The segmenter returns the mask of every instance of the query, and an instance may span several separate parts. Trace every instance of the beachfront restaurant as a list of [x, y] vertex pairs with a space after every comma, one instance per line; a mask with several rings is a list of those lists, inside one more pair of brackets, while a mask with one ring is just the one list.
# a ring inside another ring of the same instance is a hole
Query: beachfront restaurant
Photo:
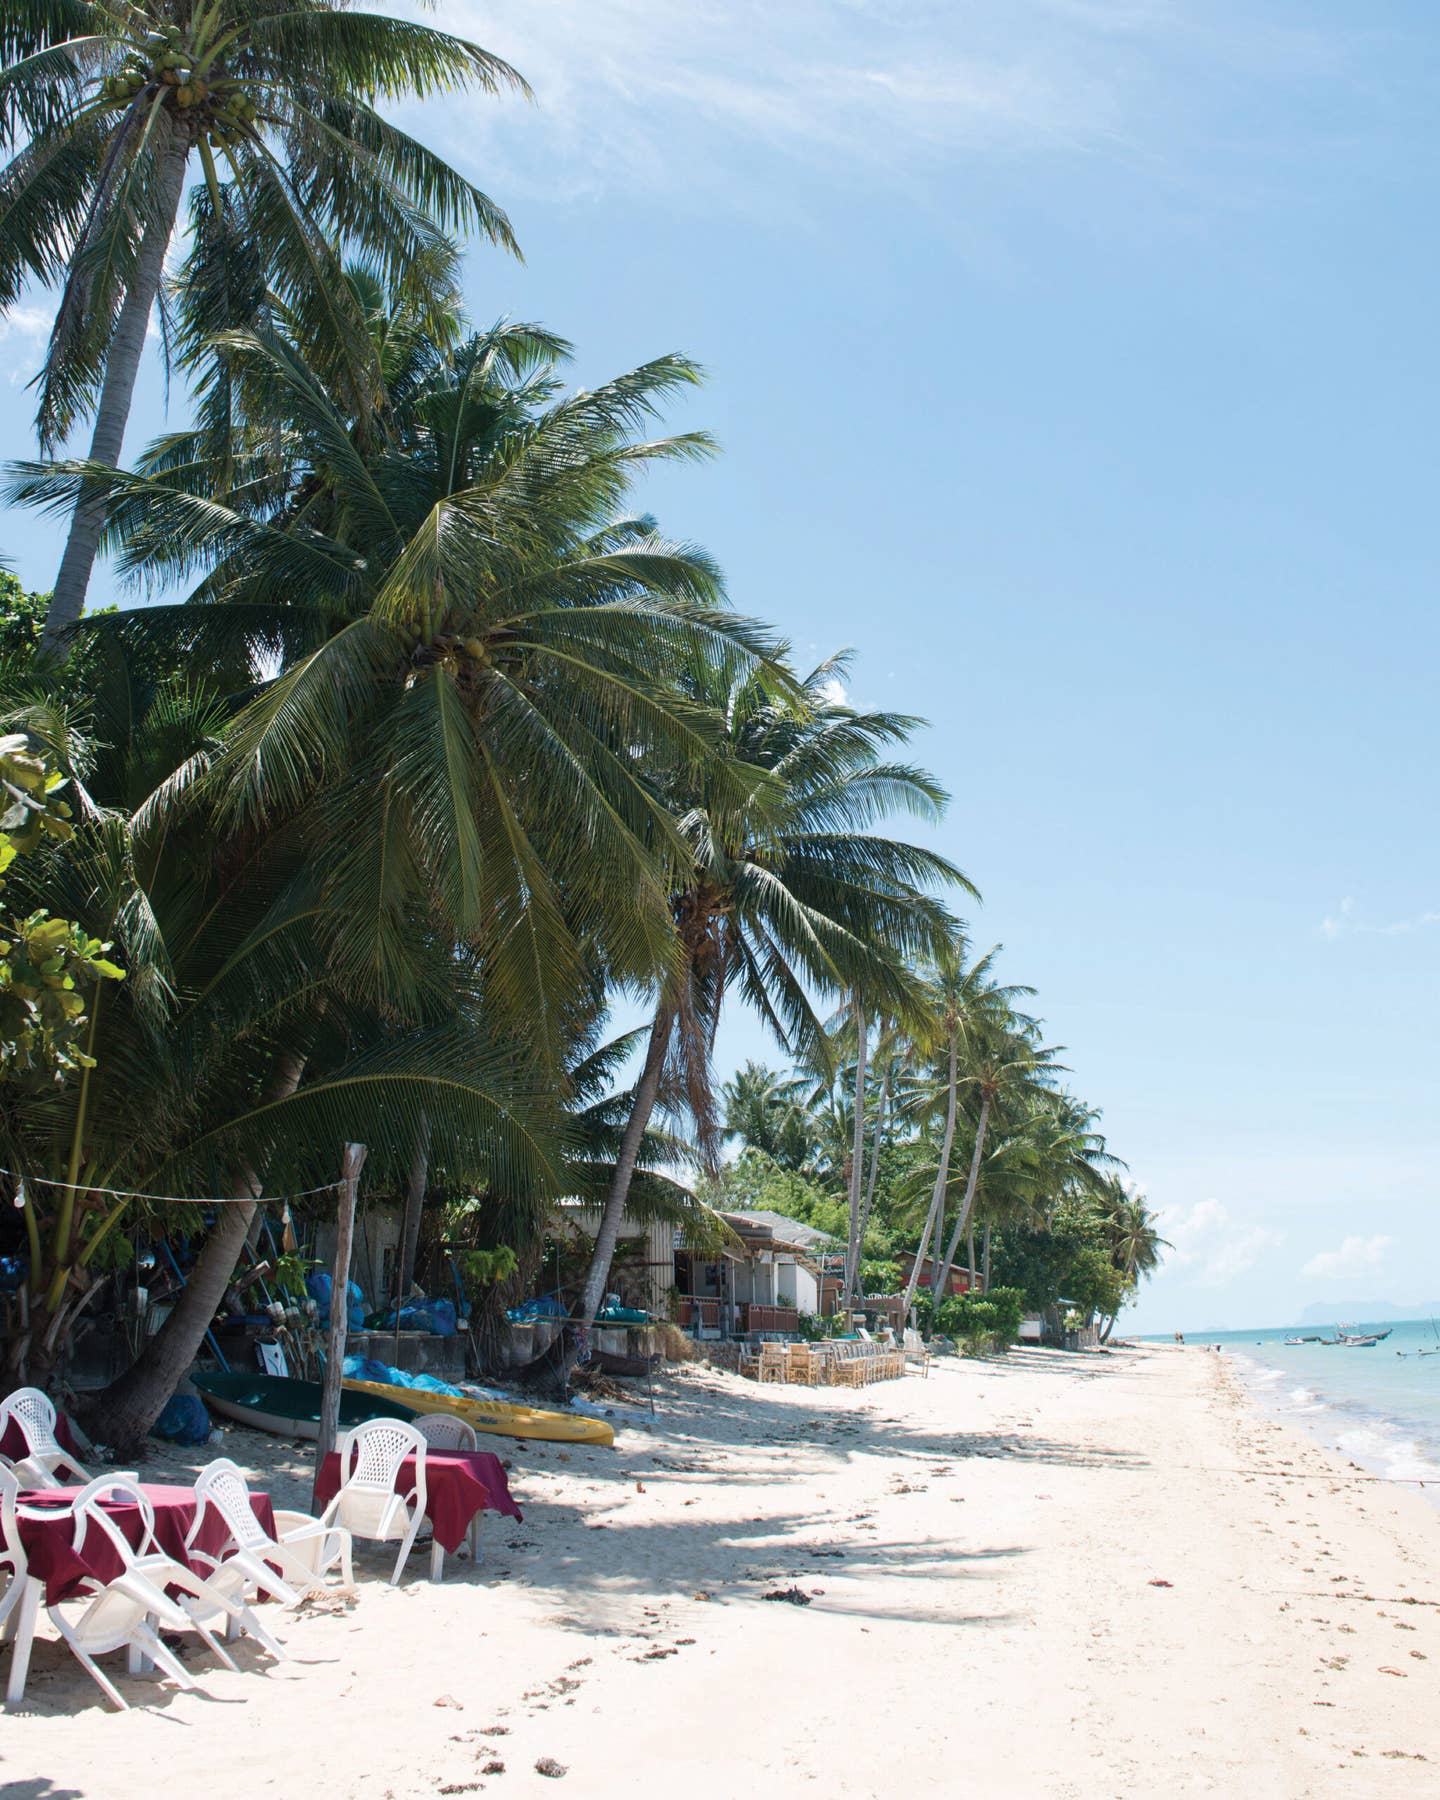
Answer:
[[829, 1235], [780, 1213], [762, 1211], [725, 1211], [719, 1216], [735, 1235], [725, 1249], [700, 1251], [690, 1248], [678, 1233], [674, 1255], [674, 1281], [679, 1300], [678, 1323], [698, 1339], [758, 1335], [794, 1335], [799, 1313], [817, 1314], [832, 1309], [838, 1292], [838, 1258], [843, 1248]]

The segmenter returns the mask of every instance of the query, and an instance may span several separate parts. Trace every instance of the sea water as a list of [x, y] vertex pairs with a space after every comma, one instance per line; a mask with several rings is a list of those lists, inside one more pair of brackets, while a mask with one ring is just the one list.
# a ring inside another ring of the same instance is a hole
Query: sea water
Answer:
[[1316, 1343], [1285, 1345], [1284, 1338], [1306, 1334], [1336, 1335], [1336, 1328], [1311, 1325], [1278, 1329], [1187, 1334], [1186, 1347], [1202, 1354], [1204, 1344], [1222, 1344], [1224, 1354], [1263, 1409], [1287, 1423], [1298, 1426], [1359, 1465], [1389, 1479], [1422, 1485], [1425, 1497], [1440, 1505], [1440, 1355], [1417, 1357], [1418, 1348], [1440, 1348], [1440, 1339], [1429, 1320], [1346, 1325], [1353, 1335], [1389, 1329], [1390, 1335], [1370, 1349]]

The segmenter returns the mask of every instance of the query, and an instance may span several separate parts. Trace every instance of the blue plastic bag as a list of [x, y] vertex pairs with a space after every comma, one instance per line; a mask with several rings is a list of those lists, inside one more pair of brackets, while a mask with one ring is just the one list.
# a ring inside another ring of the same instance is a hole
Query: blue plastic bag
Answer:
[[[316, 1301], [318, 1309], [318, 1322], [321, 1329], [328, 1329], [332, 1286], [332, 1278], [328, 1272], [316, 1270], [305, 1276], [305, 1286], [307, 1294]], [[352, 1281], [349, 1285], [349, 1298], [347, 1310], [348, 1325], [351, 1330], [363, 1330], [365, 1314], [362, 1292], [358, 1284]]]
[[182, 1446], [196, 1446], [208, 1443], [212, 1430], [212, 1424], [206, 1408], [198, 1396], [175, 1394], [166, 1404], [151, 1430], [150, 1435]]

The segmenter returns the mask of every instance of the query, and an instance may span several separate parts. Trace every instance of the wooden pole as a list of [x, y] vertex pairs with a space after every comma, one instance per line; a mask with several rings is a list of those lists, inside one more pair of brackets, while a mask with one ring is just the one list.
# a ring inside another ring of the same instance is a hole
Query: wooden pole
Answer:
[[316, 1482], [325, 1459], [336, 1443], [348, 1317], [348, 1299], [358, 1182], [366, 1157], [366, 1146], [349, 1142], [344, 1148], [337, 1216], [337, 1230], [331, 1288], [327, 1353], [324, 1371], [316, 1466]]

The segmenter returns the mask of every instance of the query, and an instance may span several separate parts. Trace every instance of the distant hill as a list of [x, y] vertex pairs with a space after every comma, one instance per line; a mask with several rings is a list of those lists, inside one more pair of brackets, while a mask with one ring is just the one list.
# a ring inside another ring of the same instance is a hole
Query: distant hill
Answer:
[[1346, 1321], [1373, 1323], [1387, 1321], [1420, 1320], [1440, 1316], [1440, 1300], [1404, 1304], [1375, 1300], [1347, 1300], [1318, 1303], [1307, 1306], [1297, 1321], [1303, 1324], [1322, 1324]]

